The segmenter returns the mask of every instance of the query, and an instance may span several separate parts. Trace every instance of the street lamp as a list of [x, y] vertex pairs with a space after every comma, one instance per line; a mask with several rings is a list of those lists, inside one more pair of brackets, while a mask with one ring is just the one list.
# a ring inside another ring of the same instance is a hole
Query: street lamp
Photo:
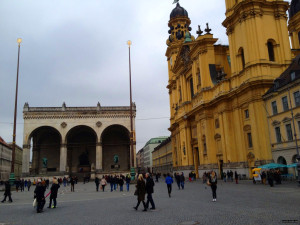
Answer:
[[132, 102], [132, 92], [131, 75], [131, 59], [130, 50], [132, 43], [129, 39], [127, 42], [127, 43], [129, 51], [129, 75], [130, 93], [130, 122], [131, 126], [130, 135], [130, 142], [131, 160], [131, 176], [132, 180], [133, 180], [135, 176], [134, 159], [134, 150], [133, 146], [134, 138], [133, 121], [133, 117]]
[[[296, 149], [297, 156], [296, 158], [298, 162], [297, 163], [298, 179], [298, 183], [300, 186], [300, 158], [298, 144], [297, 139], [297, 135], [295, 126], [295, 122], [293, 110], [291, 98], [290, 91], [290, 87], [287, 87], [289, 99], [290, 104], [290, 108], [292, 119], [294, 133]], [[277, 81], [283, 80], [285, 79], [278, 78], [274, 81], [276, 82]]]
[[11, 168], [11, 172], [9, 180], [12, 186], [14, 184], [15, 178], [14, 170], [15, 156], [16, 137], [16, 128], [17, 110], [17, 106], [18, 88], [18, 83], [19, 71], [19, 67], [20, 49], [20, 45], [22, 41], [22, 39], [20, 38], [17, 39], [18, 47], [18, 52], [17, 69], [16, 87], [15, 100], [14, 117], [13, 135], [12, 150], [12, 157]]

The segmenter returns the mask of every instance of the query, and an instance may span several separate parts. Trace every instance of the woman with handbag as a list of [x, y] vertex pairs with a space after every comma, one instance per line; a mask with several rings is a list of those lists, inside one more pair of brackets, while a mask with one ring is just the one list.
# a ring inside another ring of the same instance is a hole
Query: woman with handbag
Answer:
[[209, 177], [209, 179], [207, 183], [211, 188], [212, 189], [213, 201], [214, 202], [216, 202], [216, 198], [217, 198], [216, 194], [217, 186], [217, 177], [215, 172], [213, 171], [212, 171]]
[[143, 178], [143, 176], [141, 173], [138, 177], [137, 185], [136, 186], [136, 190], [134, 194], [137, 195], [137, 201], [138, 199], [137, 205], [136, 207], [132, 207], [136, 210], [137, 210], [141, 202], [143, 203], [144, 209], [143, 211], [147, 211], [146, 205], [145, 202], [146, 187], [145, 182]]
[[107, 182], [104, 176], [103, 176], [100, 182], [101, 183], [102, 191], [104, 192], [105, 191], [105, 187], [107, 184]]

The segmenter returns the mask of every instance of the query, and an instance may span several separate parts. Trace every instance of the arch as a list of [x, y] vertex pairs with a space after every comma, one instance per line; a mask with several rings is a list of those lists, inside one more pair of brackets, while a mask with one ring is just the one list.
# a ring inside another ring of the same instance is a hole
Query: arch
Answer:
[[95, 168], [96, 162], [96, 154], [97, 134], [94, 129], [88, 126], [84, 125], [79, 125], [70, 129], [66, 135], [66, 139], [65, 141], [67, 148], [67, 167], [70, 174], [75, 173], [84, 173], [86, 174], [90, 172]]
[[48, 172], [55, 172], [59, 171], [60, 161], [60, 148], [62, 141], [62, 137], [60, 132], [56, 128], [49, 126], [41, 126], [32, 131], [28, 138], [28, 143], [32, 138], [32, 174], [45, 174]]
[[297, 154], [295, 154], [292, 158], [291, 164], [292, 163], [297, 163]]
[[243, 70], [245, 67], [245, 56], [243, 47], [240, 47], [238, 51], [238, 55], [240, 56], [240, 60], [242, 67]]
[[275, 40], [271, 39], [270, 38], [267, 42], [267, 46], [268, 50], [269, 61], [273, 61], [273, 62], [275, 61], [275, 57], [274, 46], [276, 46], [276, 44]]
[[101, 137], [103, 160], [103, 169], [106, 171], [130, 171], [130, 134], [129, 130], [125, 127], [119, 124], [115, 124], [107, 127], [102, 131]]
[[[282, 156], [279, 156], [277, 160], [277, 163], [287, 165], [286, 159]], [[288, 173], [288, 169], [286, 168], [280, 168], [281, 173], [283, 174], [287, 174]]]
[[32, 130], [28, 136], [28, 137], [25, 144], [30, 145], [31, 138], [32, 138], [35, 133], [42, 129], [48, 128], [54, 130], [59, 134], [60, 138], [60, 142], [62, 143], [62, 136], [59, 130], [58, 131], [55, 127], [49, 126], [42, 126], [38, 127]]

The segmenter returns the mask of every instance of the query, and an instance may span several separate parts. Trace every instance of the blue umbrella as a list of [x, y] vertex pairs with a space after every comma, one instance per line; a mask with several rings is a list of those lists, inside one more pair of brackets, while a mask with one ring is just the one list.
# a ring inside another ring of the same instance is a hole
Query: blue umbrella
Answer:
[[294, 164], [287, 165], [287, 168], [297, 167], [297, 163], [292, 163]]
[[267, 164], [260, 166], [258, 166], [258, 168], [267, 169], [283, 168], [287, 167], [287, 166], [283, 164], [269, 163], [271, 164]]

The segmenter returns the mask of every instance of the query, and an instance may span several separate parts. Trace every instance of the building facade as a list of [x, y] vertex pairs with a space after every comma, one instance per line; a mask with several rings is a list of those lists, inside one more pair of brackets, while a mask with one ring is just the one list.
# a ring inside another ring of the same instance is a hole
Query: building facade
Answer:
[[[110, 173], [129, 172], [131, 167], [135, 167], [135, 155], [135, 136], [133, 133], [134, 143], [134, 152], [130, 152], [130, 107], [102, 107], [99, 102], [97, 107], [66, 107], [65, 103], [60, 107], [30, 107], [26, 102], [23, 110], [24, 124], [23, 153], [23, 166], [22, 170], [24, 175], [33, 175], [72, 174], [81, 173], [90, 174], [92, 178], [97, 174]], [[136, 107], [134, 103], [133, 110], [133, 128], [135, 126]], [[30, 152], [32, 147], [32, 167], [31, 171], [29, 170]]]
[[226, 18], [222, 24], [227, 30], [229, 46], [215, 45], [218, 39], [213, 36], [212, 30], [207, 23], [203, 32], [199, 27], [196, 38], [190, 32], [191, 21], [186, 10], [178, 4], [171, 13], [170, 17], [166, 56], [168, 61], [169, 75], [168, 88], [170, 99], [170, 126], [173, 154], [173, 166], [175, 170], [188, 172], [195, 169], [197, 176], [208, 170], [216, 170], [219, 176], [225, 170], [233, 170], [248, 177], [252, 176], [251, 169], [260, 165], [272, 162], [272, 157], [266, 111], [262, 97], [273, 84], [274, 79], [284, 72], [291, 62], [292, 57], [288, 34], [287, 19], [288, 2], [271, 0], [226, 0]]
[[[296, 163], [297, 152], [296, 147], [296, 139], [298, 144], [300, 141], [300, 71], [300, 54], [293, 61], [286, 71], [278, 78], [275, 80], [274, 84], [264, 96], [265, 103], [268, 116], [268, 122], [271, 144], [272, 155], [275, 163], [278, 163], [287, 165]], [[291, 168], [288, 170], [286, 169], [282, 172], [292, 174], [296, 174], [295, 168]]]
[[[22, 175], [22, 162], [23, 154], [23, 150], [20, 146], [16, 145], [15, 146], [15, 156], [14, 169], [14, 173], [16, 178], [20, 178]], [[12, 149], [12, 143], [8, 143], [8, 144]]]
[[12, 150], [10, 146], [0, 137], [0, 180], [2, 181], [6, 181], [9, 179], [11, 170], [12, 152]]
[[151, 172], [152, 170], [152, 162], [153, 164], [152, 157], [152, 153], [155, 147], [156, 147], [160, 144], [169, 137], [163, 136], [161, 137], [151, 138], [146, 144], [143, 148], [143, 165], [146, 170], [146, 171]]
[[152, 153], [153, 167], [153, 172], [156, 173], [166, 174], [168, 173], [172, 174], [173, 170], [173, 166], [172, 149], [171, 138], [169, 137], [159, 145], [156, 147]]

